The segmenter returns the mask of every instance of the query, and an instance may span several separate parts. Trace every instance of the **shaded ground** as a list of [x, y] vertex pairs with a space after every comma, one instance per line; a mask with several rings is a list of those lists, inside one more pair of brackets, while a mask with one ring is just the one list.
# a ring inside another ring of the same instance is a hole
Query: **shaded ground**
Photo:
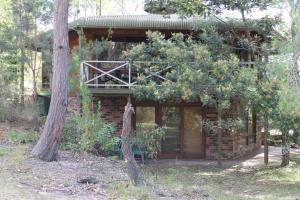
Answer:
[[[223, 167], [229, 168], [233, 168], [237, 167], [241, 168], [258, 167], [264, 166], [264, 157], [263, 146], [262, 148], [245, 157], [233, 160], [226, 160], [222, 162]], [[207, 160], [184, 160], [168, 159], [164, 159], [162, 160], [151, 160], [147, 161], [147, 165], [153, 166], [158, 165], [162, 167], [184, 166], [217, 166], [217, 161]], [[272, 165], [272, 163], [277, 163], [281, 162], [281, 148], [279, 147], [269, 146], [269, 161]], [[291, 154], [299, 154], [300, 156], [300, 149], [290, 149]]]
[[[29, 157], [28, 151], [31, 147], [27, 145], [11, 145], [7, 140], [7, 133], [10, 128], [8, 124], [0, 124], [0, 199], [6, 200], [64, 199], [71, 200], [115, 199], [152, 199], [201, 199], [206, 200], [211, 199], [224, 200], [247, 199], [293, 200], [300, 199], [300, 151], [293, 151], [291, 166], [284, 168], [279, 168], [280, 154], [280, 148], [271, 148], [270, 155], [271, 163], [269, 167], [263, 167], [263, 154], [259, 154], [243, 160], [226, 161], [223, 168], [217, 168], [215, 162], [207, 161], [185, 161], [165, 160], [155, 164], [149, 164], [142, 167], [145, 174], [156, 185], [155, 194], [152, 189], [132, 186], [124, 172], [124, 161], [112, 160], [87, 154], [75, 154], [68, 152], [60, 152], [60, 156], [57, 162], [46, 163]], [[78, 180], [91, 176], [100, 181], [96, 184], [78, 184]]]
[[144, 167], [149, 176], [156, 182], [186, 193], [187, 195], [191, 195], [195, 194], [198, 188], [202, 188], [212, 199], [223, 200], [245, 200], [249, 199], [270, 200], [300, 200], [300, 149], [291, 149], [291, 162], [290, 166], [283, 168], [280, 167], [281, 159], [281, 147], [269, 147], [269, 166], [264, 166], [264, 161], [263, 148], [247, 158], [239, 159], [235, 160], [223, 161], [223, 167], [218, 169], [216, 161], [198, 160], [192, 161], [188, 160], [161, 160], [154, 162]]
[[[100, 199], [108, 196], [107, 192], [111, 184], [129, 180], [123, 172], [120, 161], [110, 161], [105, 158], [90, 156], [92, 155], [77, 155], [64, 152], [57, 162], [46, 163], [32, 158], [27, 158], [24, 153], [27, 147], [23, 146], [19, 146], [15, 147], [1, 147], [2, 151], [10, 151], [1, 157], [0, 172], [1, 179], [0, 183], [1, 187], [0, 195], [0, 199]], [[97, 184], [81, 184], [76, 181], [87, 177], [94, 177], [100, 182]], [[21, 191], [22, 197], [19, 196]]]

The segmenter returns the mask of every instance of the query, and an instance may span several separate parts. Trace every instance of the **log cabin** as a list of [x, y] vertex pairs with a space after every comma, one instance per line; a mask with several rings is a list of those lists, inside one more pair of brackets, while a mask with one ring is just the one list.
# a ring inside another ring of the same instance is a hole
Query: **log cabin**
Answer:
[[[143, 16], [105, 16], [82, 18], [74, 21], [69, 24], [69, 42], [71, 50], [82, 45], [80, 37], [83, 35], [87, 41], [94, 41], [109, 37], [110, 43], [109, 49], [100, 55], [93, 55], [91, 59], [87, 60], [82, 60], [80, 68], [80, 74], [75, 75], [71, 75], [71, 79], [80, 79], [82, 83], [87, 84], [91, 92], [94, 104], [100, 101], [102, 106], [101, 110], [104, 119], [115, 124], [117, 128], [117, 134], [120, 134], [122, 126], [122, 116], [127, 100], [127, 96], [132, 93], [131, 88], [136, 84], [134, 71], [131, 66], [131, 63], [121, 58], [120, 53], [135, 44], [142, 42], [146, 42], [146, 31], [158, 31], [164, 34], [166, 38], [171, 37], [172, 33], [182, 33], [188, 35], [192, 35], [199, 30], [197, 27], [201, 27], [201, 23], [208, 23], [208, 19], [190, 18], [185, 19], [174, 16], [150, 15]], [[201, 102], [194, 102], [164, 103], [149, 101], [138, 101], [133, 98], [132, 102], [135, 109], [134, 121], [133, 127], [138, 123], [163, 125], [167, 127], [166, 136], [162, 143], [159, 158], [175, 159], [216, 159], [217, 155], [217, 136], [206, 131], [203, 126], [203, 122], [208, 119], [212, 120], [216, 119], [216, 109], [205, 106], [202, 106]], [[224, 159], [232, 159], [244, 156], [260, 148], [262, 138], [257, 121], [257, 116], [253, 113], [248, 113], [246, 123], [247, 130], [241, 132], [233, 131], [222, 135], [222, 155]], [[217, 20], [211, 20], [209, 23], [214, 23], [218, 28], [220, 34], [233, 31], [241, 36], [245, 35], [247, 31], [253, 36], [258, 34], [254, 27], [237, 22], [234, 23], [229, 21], [225, 24]], [[261, 59], [258, 55], [243, 49], [235, 48], [234, 52], [239, 58], [242, 65], [247, 65], [251, 66], [256, 59]], [[69, 94], [69, 111], [79, 113], [81, 108], [80, 99], [74, 91]], [[227, 115], [234, 116], [238, 116], [242, 107], [237, 103], [233, 103], [230, 110]], [[43, 79], [46, 83], [49, 79], [45, 73]], [[238, 44], [233, 42], [233, 46], [238, 47]]]

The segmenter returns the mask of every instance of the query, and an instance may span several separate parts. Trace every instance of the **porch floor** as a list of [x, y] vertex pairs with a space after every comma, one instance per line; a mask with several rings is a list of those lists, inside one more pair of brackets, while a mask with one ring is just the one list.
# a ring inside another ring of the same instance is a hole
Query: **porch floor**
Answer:
[[[227, 160], [222, 161], [222, 166], [225, 167], [255, 167], [264, 165], [264, 158], [263, 145], [260, 149], [250, 155], [245, 156], [237, 159]], [[217, 166], [217, 161], [213, 160], [202, 159], [194, 160], [169, 159], [160, 159], [158, 160], [148, 160], [146, 161], [146, 165], [157, 165], [162, 167], [181, 166]], [[269, 149], [269, 164], [273, 163], [282, 161], [281, 160], [281, 147], [276, 147], [270, 146]], [[298, 154], [300, 155], [300, 149], [291, 149], [291, 153]]]

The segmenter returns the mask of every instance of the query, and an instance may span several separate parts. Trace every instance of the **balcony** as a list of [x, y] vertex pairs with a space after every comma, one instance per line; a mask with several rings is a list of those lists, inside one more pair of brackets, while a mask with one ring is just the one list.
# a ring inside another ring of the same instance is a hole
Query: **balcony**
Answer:
[[[137, 65], [144, 66], [149, 65], [149, 62], [135, 62], [131, 63], [127, 61], [83, 61], [81, 64], [81, 84], [86, 84], [90, 89], [91, 93], [96, 94], [128, 94], [132, 93], [132, 88], [137, 85], [137, 73], [134, 69]], [[163, 76], [167, 71], [173, 67], [171, 66], [166, 66], [163, 70], [159, 70], [156, 72], [148, 72], [145, 76], [146, 79], [154, 79], [158, 81], [161, 80], [166, 80]], [[155, 64], [154, 62], [150, 64]]]
[[[166, 80], [165, 75], [169, 71], [174, 67], [164, 63], [145, 62], [137, 61], [133, 62], [125, 61], [83, 61], [81, 64], [81, 85], [86, 84], [90, 89], [91, 93], [96, 94], [101, 94], [114, 95], [112, 94], [122, 95], [131, 94], [134, 87], [137, 86], [137, 71], [135, 70], [137, 66], [141, 69], [145, 69], [143, 74], [146, 79], [151, 79], [157, 81], [162, 81]], [[256, 62], [247, 62], [241, 61], [240, 64], [241, 66], [252, 67]], [[150, 72], [146, 70], [150, 65], [154, 65], [158, 66], [156, 72]]]

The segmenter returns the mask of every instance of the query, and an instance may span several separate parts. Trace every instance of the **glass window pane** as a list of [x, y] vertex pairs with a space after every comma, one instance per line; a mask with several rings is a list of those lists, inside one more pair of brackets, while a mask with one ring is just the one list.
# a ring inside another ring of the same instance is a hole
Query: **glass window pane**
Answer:
[[136, 124], [140, 124], [142, 127], [149, 128], [154, 128], [156, 126], [155, 121], [155, 107], [136, 107]]
[[165, 138], [162, 143], [162, 153], [180, 153], [181, 149], [180, 140], [180, 111], [179, 107], [163, 107], [162, 110], [162, 125], [166, 127], [166, 131]]

